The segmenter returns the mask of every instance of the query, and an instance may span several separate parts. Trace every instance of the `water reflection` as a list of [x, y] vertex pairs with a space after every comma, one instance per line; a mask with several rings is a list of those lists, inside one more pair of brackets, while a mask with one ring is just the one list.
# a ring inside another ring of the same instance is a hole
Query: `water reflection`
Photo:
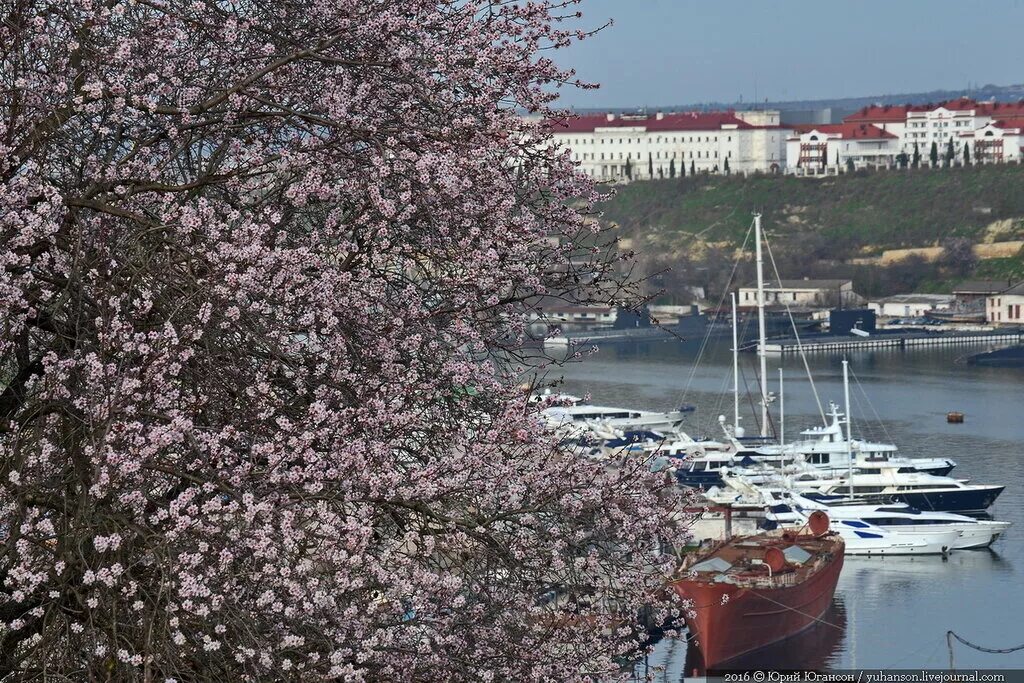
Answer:
[[[945, 632], [951, 629], [977, 643], [998, 648], [1023, 641], [1019, 611], [1024, 599], [1024, 459], [1019, 455], [1024, 438], [1024, 369], [981, 368], [955, 363], [970, 348], [849, 353], [855, 379], [851, 391], [854, 434], [898, 444], [902, 453], [910, 457], [949, 457], [958, 461], [954, 476], [978, 483], [1004, 483], [1007, 488], [989, 512], [995, 518], [1015, 523], [989, 550], [956, 551], [945, 561], [937, 557], [847, 558], [836, 593], [845, 611], [846, 630], [824, 664], [833, 668], [935, 668], [948, 666]], [[687, 431], [719, 436], [718, 415], [732, 413], [731, 357], [727, 344], [697, 352], [692, 344], [663, 343], [603, 350], [581, 362], [567, 365], [557, 372], [565, 377], [564, 391], [578, 395], [590, 393], [595, 403], [664, 410], [685, 402], [697, 405]], [[799, 357], [770, 358], [771, 391], [777, 390], [776, 367], [783, 365], [786, 377], [785, 407], [787, 436], [820, 422], [816, 402]], [[688, 668], [685, 635], [660, 642], [645, 664], [655, 680], [679, 682]], [[821, 400], [842, 400], [841, 355], [820, 355], [807, 358]], [[956, 654], [958, 668], [1024, 668], [1024, 652], [991, 655], [960, 647]], [[756, 394], [756, 357], [745, 353], [740, 364], [746, 382]], [[753, 430], [755, 409], [744, 394], [741, 407], [745, 426]], [[945, 414], [952, 409], [966, 414], [965, 424], [947, 424]], [[759, 652], [757, 663], [767, 666]]]
[[[725, 670], [739, 671], [755, 669], [768, 669], [785, 670], [789, 669], [822, 670], [830, 668], [837, 654], [847, 626], [847, 612], [841, 595], [837, 594], [834, 598], [831, 606], [814, 626], [790, 638], [734, 660], [725, 666]], [[698, 648], [689, 648], [685, 672], [704, 671]]]
[[856, 575], [859, 588], [870, 589], [880, 588], [883, 583], [888, 590], [898, 586], [900, 580], [927, 587], [927, 582], [939, 582], [946, 587], [966, 577], [1004, 573], [1013, 574], [1013, 563], [991, 548], [954, 551], [945, 558], [938, 556], [908, 556], [872, 557], [854, 556], [846, 558], [842, 576], [846, 578]]
[[[722, 670], [739, 671], [754, 669], [780, 669], [824, 670], [831, 667], [839, 651], [847, 624], [847, 613], [842, 597], [837, 594], [829, 608], [815, 625], [792, 637], [729, 662]], [[698, 647], [690, 647], [687, 643], [687, 634], [683, 632], [663, 639], [657, 643], [649, 656], [634, 668], [634, 680], [664, 683], [676, 683], [689, 677], [705, 675], [705, 667]]]

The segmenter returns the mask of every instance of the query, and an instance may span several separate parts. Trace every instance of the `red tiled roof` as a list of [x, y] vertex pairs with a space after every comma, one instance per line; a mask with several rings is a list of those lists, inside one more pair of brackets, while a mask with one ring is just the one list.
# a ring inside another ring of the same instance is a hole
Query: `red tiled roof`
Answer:
[[727, 125], [742, 129], [762, 128], [767, 126], [754, 126], [739, 119], [734, 112], [699, 112], [665, 113], [660, 120], [654, 115], [616, 115], [610, 121], [605, 114], [585, 115], [564, 119], [547, 121], [554, 133], [579, 132], [592, 132], [597, 128], [642, 127], [649, 131], [675, 131], [718, 130]]
[[1002, 119], [995, 121], [993, 125], [999, 128], [1006, 129], [1011, 128], [1024, 129], [1024, 117], [1013, 117], [1015, 118]]
[[845, 122], [869, 123], [878, 122], [893, 122], [904, 121], [910, 112], [922, 112], [933, 111], [941, 107], [951, 111], [975, 111], [976, 115], [1001, 116], [1024, 116], [1024, 101], [1016, 102], [978, 102], [968, 97], [962, 97], [957, 99], [936, 103], [931, 103], [920, 105], [877, 105], [865, 107], [844, 118]]
[[900, 122], [905, 120], [908, 112], [918, 109], [909, 105], [878, 105], [865, 107], [850, 115], [844, 118], [844, 122], [850, 123], [889, 122]]
[[1005, 118], [1009, 118], [1024, 117], [1024, 100], [1017, 102], [1006, 102], [984, 103], [979, 106], [979, 112], [994, 117]]
[[953, 111], [963, 111], [976, 110], [984, 106], [984, 103], [980, 104], [974, 100], [966, 97], [962, 97], [954, 100], [944, 101], [932, 108], [936, 109], [940, 107]]
[[898, 136], [871, 124], [861, 123], [847, 123], [837, 124], [809, 125], [796, 125], [795, 130], [799, 133], [804, 133], [816, 131], [829, 135], [838, 135], [844, 139], [892, 139]]

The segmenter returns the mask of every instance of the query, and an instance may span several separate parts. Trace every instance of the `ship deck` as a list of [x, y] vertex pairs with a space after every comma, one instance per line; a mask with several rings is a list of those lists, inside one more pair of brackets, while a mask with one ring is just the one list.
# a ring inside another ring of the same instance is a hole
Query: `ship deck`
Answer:
[[[742, 585], [752, 582], [762, 585], [767, 583], [781, 586], [799, 582], [816, 571], [836, 552], [842, 552], [842, 543], [833, 533], [818, 537], [807, 534], [798, 534], [792, 529], [762, 533], [754, 536], [738, 537], [719, 543], [709, 551], [690, 556], [680, 569], [680, 576], [697, 581], [727, 582]], [[768, 554], [771, 548], [776, 548], [785, 558], [785, 565], [770, 571]]]

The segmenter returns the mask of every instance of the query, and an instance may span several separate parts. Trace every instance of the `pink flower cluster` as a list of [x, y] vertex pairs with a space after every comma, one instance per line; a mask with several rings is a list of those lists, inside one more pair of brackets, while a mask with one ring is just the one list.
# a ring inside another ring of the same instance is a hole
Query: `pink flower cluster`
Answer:
[[414, 0], [299, 0], [292, 2], [25, 0], [0, 21], [0, 529], [0, 675], [113, 680], [586, 680], [618, 671], [615, 659], [638, 644], [629, 626], [640, 608], [655, 601], [673, 561], [653, 550], [682, 535], [675, 512], [685, 501], [644, 463], [593, 464], [564, 454], [518, 386], [550, 363], [525, 347], [527, 312], [540, 295], [605, 301], [625, 295], [615, 278], [618, 260], [592, 226], [594, 190], [521, 111], [552, 115], [553, 87], [575, 78], [542, 54], [575, 39], [573, 0], [455, 3]]

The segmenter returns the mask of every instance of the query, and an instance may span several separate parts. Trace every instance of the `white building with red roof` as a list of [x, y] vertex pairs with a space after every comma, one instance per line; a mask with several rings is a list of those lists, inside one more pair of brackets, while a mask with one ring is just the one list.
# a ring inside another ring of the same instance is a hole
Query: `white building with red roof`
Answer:
[[896, 157], [900, 152], [898, 135], [873, 124], [861, 123], [843, 123], [839, 124], [804, 125], [796, 126], [786, 143], [786, 164], [788, 171], [803, 174], [818, 174], [833, 171], [838, 167], [845, 170], [851, 165], [855, 168], [890, 166], [895, 163]]
[[1020, 117], [995, 120], [972, 132], [962, 134], [960, 146], [967, 143], [972, 150], [972, 162], [997, 163], [1012, 161], [1021, 161], [1024, 157], [1024, 116]]
[[965, 141], [971, 152], [971, 161], [996, 162], [1020, 159], [1020, 146], [1013, 137], [1020, 121], [1024, 118], [1024, 102], [980, 102], [964, 97], [935, 104], [913, 105], [877, 105], [864, 108], [845, 118], [845, 123], [870, 124], [899, 137], [899, 151], [912, 157], [915, 145], [923, 162], [928, 162], [933, 142], [940, 159], [944, 158], [952, 139], [956, 161], [962, 162]]
[[583, 172], [598, 180], [665, 178], [692, 173], [718, 173], [781, 172], [785, 164], [785, 140], [790, 130], [780, 127], [778, 111], [727, 111], [642, 114], [589, 114], [549, 122], [555, 143], [569, 150]]

